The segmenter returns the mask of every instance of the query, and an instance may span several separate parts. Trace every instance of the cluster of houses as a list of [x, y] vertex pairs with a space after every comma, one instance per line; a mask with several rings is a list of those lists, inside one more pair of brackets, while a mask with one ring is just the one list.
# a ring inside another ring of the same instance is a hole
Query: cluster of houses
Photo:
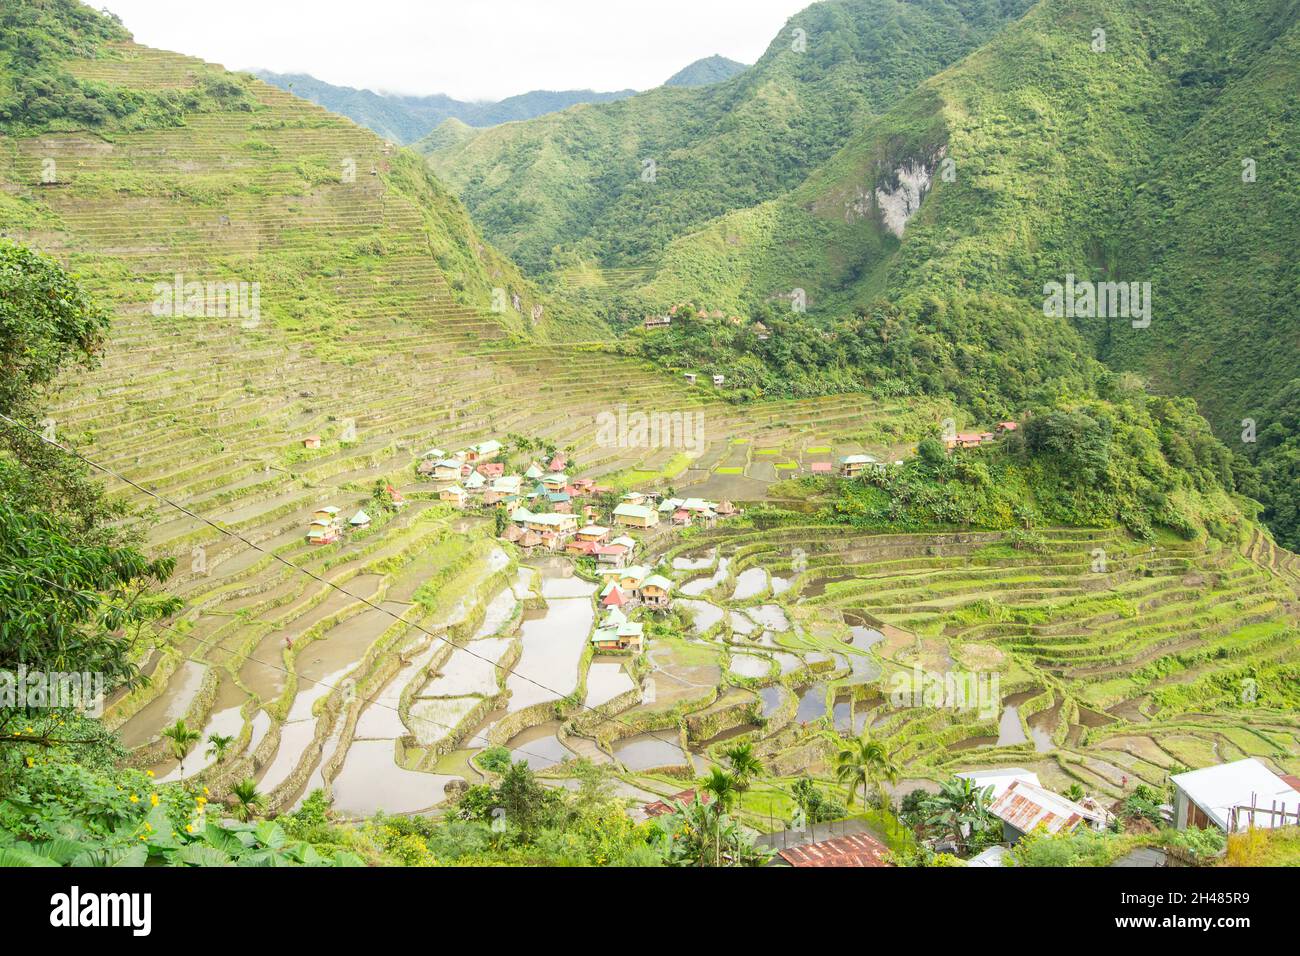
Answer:
[[[345, 519], [339, 507], [328, 505], [319, 508], [314, 512], [310, 522], [307, 537], [309, 543], [313, 545], [327, 545], [337, 542], [349, 531], [360, 531], [370, 527], [373, 518], [363, 509], [359, 509], [351, 518]], [[407, 501], [399, 491], [388, 485], [386, 491], [394, 507], [400, 509], [406, 506]]]
[[[475, 503], [485, 506], [513, 507], [528, 502], [537, 513], [545, 510], [556, 515], [573, 515], [577, 500], [609, 491], [590, 479], [571, 479], [565, 472], [567, 465], [566, 455], [557, 452], [544, 467], [540, 462], [532, 462], [523, 475], [505, 474], [505, 464], [498, 460], [503, 448], [500, 442], [489, 440], [451, 454], [436, 448], [428, 450], [417, 467], [418, 474], [440, 484], [439, 499], [461, 509]], [[583, 510], [584, 519], [592, 520], [596, 513], [595, 505], [587, 505]]]
[[945, 446], [949, 452], [958, 449], [971, 448], [990, 443], [1003, 435], [1017, 430], [1019, 426], [1017, 422], [1012, 421], [998, 422], [993, 432], [958, 432], [945, 438]]
[[[573, 478], [566, 474], [567, 456], [558, 452], [545, 465], [534, 460], [522, 475], [506, 474], [504, 464], [498, 460], [503, 450], [501, 443], [491, 439], [450, 455], [437, 447], [425, 453], [417, 467], [418, 474], [439, 484], [438, 499], [461, 509], [474, 505], [509, 509], [509, 522], [502, 537], [526, 550], [539, 549], [595, 558], [598, 563], [623, 568], [635, 547], [634, 540], [625, 536], [614, 537], [611, 528], [599, 524], [600, 510], [593, 498], [611, 491], [589, 478]], [[717, 503], [698, 498], [665, 498], [632, 490], [623, 495], [611, 514], [613, 527], [646, 530], [658, 527], [662, 519], [676, 527], [713, 527], [719, 519], [740, 513], [730, 501]]]
[[671, 595], [673, 584], [671, 580], [643, 566], [601, 569], [605, 582], [599, 593], [600, 610], [604, 616], [593, 633], [591, 640], [598, 650], [627, 650], [638, 652], [643, 648], [643, 624], [629, 621], [627, 615], [633, 608], [641, 607], [654, 611], [671, 609], [672, 604]]

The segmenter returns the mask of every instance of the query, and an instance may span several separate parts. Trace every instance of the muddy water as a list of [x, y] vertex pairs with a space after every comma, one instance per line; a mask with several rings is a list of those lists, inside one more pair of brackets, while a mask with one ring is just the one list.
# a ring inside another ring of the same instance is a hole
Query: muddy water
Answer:
[[866, 653], [872, 646], [882, 641], [884, 636], [880, 631], [861, 625], [855, 625], [850, 628], [851, 636], [850, 645], [864, 654], [845, 655], [851, 669], [852, 677], [855, 683], [867, 682], [877, 679], [881, 673], [881, 667], [877, 661]]
[[722, 609], [705, 601], [681, 599], [676, 602], [678, 606], [684, 608], [691, 615], [696, 633], [704, 633], [714, 626], [721, 620], [724, 613]]
[[770, 663], [768, 659], [757, 655], [739, 654], [733, 654], [731, 658], [730, 671], [738, 676], [752, 678], [766, 677], [770, 670]]
[[243, 729], [243, 719], [241, 708], [245, 698], [243, 691], [232, 681], [224, 681], [214, 702], [212, 714], [201, 732], [200, 740], [191, 747], [184, 762], [184, 776], [180, 772], [180, 764], [172, 759], [154, 769], [159, 782], [171, 782], [187, 778], [212, 765], [214, 759], [207, 754], [209, 746], [208, 738], [215, 734], [237, 738]]
[[778, 684], [763, 688], [758, 692], [762, 703], [762, 716], [766, 719], [770, 719], [780, 706], [785, 695], [783, 688]]
[[771, 576], [771, 586], [773, 595], [778, 595], [782, 594], [788, 590], [793, 582], [790, 579], [776, 576]]
[[852, 730], [852, 701], [847, 699], [843, 700], [837, 699], [833, 706], [832, 716], [833, 724], [836, 730], [842, 733], [846, 733]]
[[511, 638], [490, 638], [474, 642], [470, 648], [457, 648], [439, 669], [439, 673], [419, 692], [422, 697], [445, 697], [471, 695], [494, 696], [498, 691], [499, 668], [498, 664], [513, 642]]
[[404, 607], [390, 602], [385, 602], [380, 610], [370, 610], [350, 618], [331, 629], [320, 639], [304, 647], [296, 657], [295, 668], [299, 676], [297, 693], [288, 716], [289, 720], [304, 719], [311, 714], [311, 708], [315, 701], [330, 694], [333, 690], [342, 686], [350, 671], [354, 669], [377, 638], [395, 622], [391, 614], [401, 614]]
[[201, 685], [207, 670], [207, 665], [196, 661], [186, 660], [181, 663], [168, 681], [166, 687], [158, 697], [143, 708], [123, 725], [119, 732], [123, 745], [129, 748], [138, 747], [157, 737], [161, 729], [184, 717]]
[[616, 758], [630, 770], [637, 771], [656, 767], [681, 765], [689, 760], [688, 755], [684, 754], [676, 742], [676, 731], [671, 729], [648, 734], [642, 734], [620, 740], [612, 747]]
[[408, 732], [399, 714], [401, 694], [408, 684], [414, 681], [440, 647], [440, 642], [434, 641], [431, 647], [411, 656], [409, 660], [362, 711], [355, 725], [353, 739], [384, 739], [393, 740], [404, 735]]
[[712, 576], [707, 578], [698, 578], [687, 583], [679, 589], [682, 594], [696, 597], [718, 585], [726, 578], [730, 559], [724, 557], [719, 559], [717, 568]]
[[422, 745], [435, 745], [451, 734], [482, 701], [480, 697], [462, 697], [458, 698], [418, 698], [411, 704], [409, 724], [411, 731]]
[[812, 685], [800, 692], [799, 702], [795, 717], [797, 723], [809, 722], [824, 716], [826, 712], [826, 684], [818, 683]]
[[634, 689], [635, 684], [624, 668], [622, 662], [616, 659], [608, 661], [593, 659], [588, 671], [587, 680], [587, 697], [584, 706], [597, 707], [624, 693]]
[[342, 585], [348, 594], [332, 589], [320, 603], [288, 623], [284, 628], [272, 630], [258, 644], [240, 670], [241, 681], [263, 701], [274, 700], [285, 688], [286, 676], [283, 655], [286, 645], [286, 638], [293, 640], [310, 628], [357, 601], [353, 595], [372, 599], [382, 579], [380, 575], [362, 575]]
[[269, 793], [283, 783], [299, 763], [308, 745], [314, 737], [316, 723], [314, 719], [306, 719], [282, 724], [278, 747], [273, 758], [258, 776], [259, 790], [264, 793]]
[[766, 604], [755, 608], [750, 608], [746, 613], [760, 626], [775, 632], [785, 632], [790, 630], [791, 625], [784, 611], [779, 605], [771, 604]]
[[735, 590], [733, 594], [733, 600], [742, 601], [753, 597], [762, 592], [767, 586], [767, 574], [764, 568], [754, 567], [745, 570], [738, 575]]
[[702, 570], [711, 567], [716, 558], [717, 552], [716, 548], [705, 555], [700, 557], [677, 556], [672, 563], [672, 567], [676, 570]]
[[824, 594], [828, 585], [857, 579], [854, 575], [841, 575], [814, 579], [807, 583], [802, 590], [800, 596], [802, 598], [818, 597]]
[[[540, 616], [524, 620], [521, 626], [522, 656], [506, 683], [511, 695], [507, 709], [512, 712], [546, 701], [559, 699], [571, 693], [579, 681], [578, 667], [594, 621], [594, 610], [590, 599], [597, 587], [578, 578], [566, 577], [554, 573], [555, 565], [543, 566], [542, 591], [548, 606]], [[566, 561], [563, 566], [572, 571]]]
[[539, 771], [572, 758], [576, 755], [564, 745], [557, 736], [561, 724], [557, 721], [550, 721], [524, 731], [512, 738], [506, 745], [511, 751], [511, 761], [525, 761], [533, 771]]
[[486, 605], [482, 624], [473, 636], [471, 640], [478, 640], [496, 635], [513, 617], [518, 604], [518, 600], [510, 588], [506, 588], [501, 591]]
[[349, 815], [368, 816], [381, 810], [396, 814], [409, 814], [431, 809], [445, 798], [445, 785], [458, 777], [405, 770], [396, 764], [393, 741], [381, 740], [353, 741], [341, 769], [332, 786], [333, 805], [336, 810]]
[[1036, 751], [1040, 753], [1051, 752], [1055, 747], [1051, 734], [1059, 719], [1060, 703], [1053, 707], [1030, 716], [1026, 720]]
[[733, 611], [729, 613], [729, 623], [734, 633], [744, 635], [752, 634], [757, 628], [753, 621], [746, 615], [740, 612]]

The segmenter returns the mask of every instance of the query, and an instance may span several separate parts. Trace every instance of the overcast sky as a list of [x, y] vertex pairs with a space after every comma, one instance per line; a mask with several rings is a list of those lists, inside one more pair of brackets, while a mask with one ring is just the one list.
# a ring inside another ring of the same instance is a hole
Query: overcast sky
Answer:
[[692, 61], [715, 53], [748, 63], [754, 62], [790, 16], [809, 5], [813, 0], [89, 0], [118, 14], [139, 43], [192, 55], [235, 69], [267, 69], [278, 72], [304, 72], [334, 84], [407, 93], [445, 93], [461, 99], [497, 99], [534, 89], [649, 89]]

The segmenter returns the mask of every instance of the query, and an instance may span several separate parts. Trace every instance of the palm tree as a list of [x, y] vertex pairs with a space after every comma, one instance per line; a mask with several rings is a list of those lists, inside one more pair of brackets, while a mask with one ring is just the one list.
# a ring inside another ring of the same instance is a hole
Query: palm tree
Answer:
[[990, 819], [988, 808], [993, 788], [989, 786], [982, 788], [976, 786], [970, 778], [956, 777], [942, 784], [938, 793], [928, 798], [923, 805], [929, 815], [926, 821], [927, 825], [939, 827], [952, 835], [957, 847], [965, 847], [969, 835], [984, 827]]
[[265, 808], [266, 798], [257, 789], [257, 783], [253, 778], [248, 777], [233, 786], [231, 793], [232, 806], [230, 811], [234, 817], [242, 822], [246, 822]]
[[742, 794], [748, 790], [754, 778], [762, 774], [764, 769], [762, 762], [755, 756], [752, 743], [747, 742], [736, 744], [724, 750], [723, 755], [727, 762], [731, 774], [735, 780], [737, 788]]
[[708, 777], [704, 778], [699, 788], [703, 792], [708, 793], [713, 799], [713, 805], [716, 812], [725, 812], [733, 808], [738, 801], [742, 791], [738, 784], [737, 778], [733, 774], [714, 766]]
[[166, 728], [161, 732], [162, 736], [170, 740], [170, 748], [179, 763], [180, 775], [184, 775], [183, 761], [192, 744], [201, 740], [201, 733], [190, 729], [183, 719], [178, 719], [174, 725]]
[[880, 795], [882, 806], [888, 806], [888, 797], [885, 785], [897, 783], [900, 771], [883, 743], [864, 735], [846, 743], [837, 754], [836, 778], [840, 783], [848, 785], [850, 806], [861, 786], [864, 808], [868, 790], [875, 787]]
[[230, 747], [233, 743], [235, 738], [231, 736], [214, 733], [208, 736], [208, 746], [206, 750], [206, 755], [215, 762], [220, 762], [225, 756]]
[[722, 819], [738, 801], [742, 792], [734, 775], [715, 766], [702, 782], [699, 789], [713, 797], [711, 808], [714, 821], [715, 865], [721, 866]]

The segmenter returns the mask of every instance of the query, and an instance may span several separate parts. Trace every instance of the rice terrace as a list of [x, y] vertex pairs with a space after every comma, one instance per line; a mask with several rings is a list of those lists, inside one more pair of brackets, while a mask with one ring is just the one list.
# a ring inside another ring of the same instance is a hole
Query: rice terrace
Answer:
[[[1177, 867], [1210, 871], [1300, 863], [1300, 322], [1295, 306], [1296, 118], [1300, 9], [1289, 0], [1140, 3], [1123, 0], [831, 0], [782, 10], [748, 64], [711, 56], [654, 88], [591, 73], [596, 92], [428, 98], [355, 89], [305, 76], [240, 72], [139, 41], [166, 5], [137, 0], [96, 13], [76, 0], [22, 0], [0, 14], [0, 865], [55, 866]], [[1083, 283], [1125, 292], [1075, 310]]]

